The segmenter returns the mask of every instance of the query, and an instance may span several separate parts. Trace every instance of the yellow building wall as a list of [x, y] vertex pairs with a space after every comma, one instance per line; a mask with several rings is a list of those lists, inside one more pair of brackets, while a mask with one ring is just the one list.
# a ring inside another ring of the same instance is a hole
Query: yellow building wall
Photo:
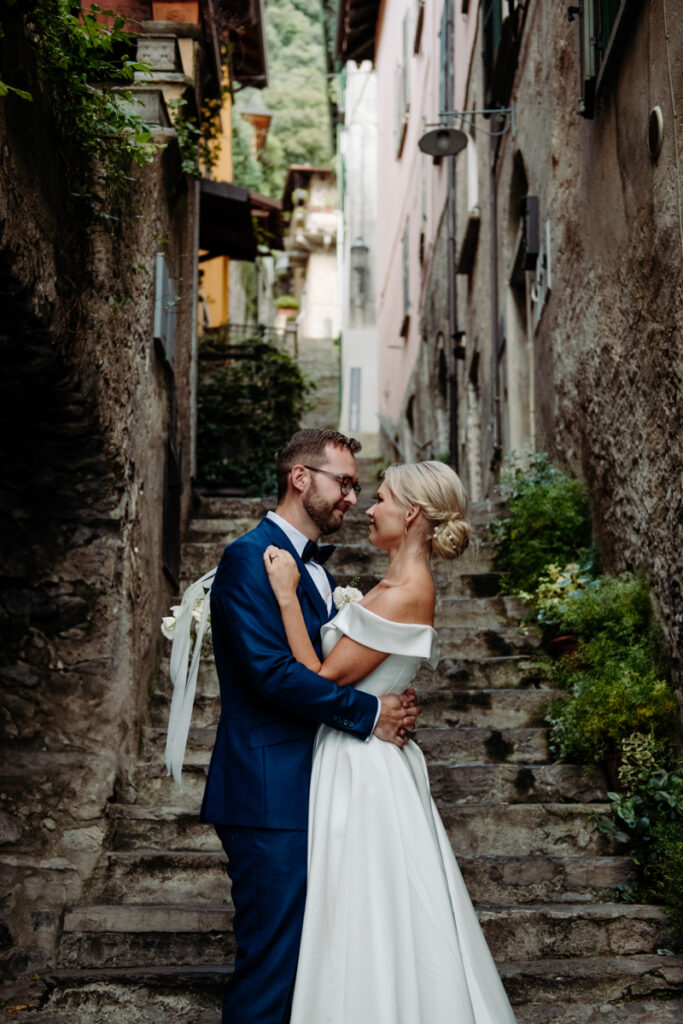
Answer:
[[[220, 256], [200, 264], [201, 279], [200, 286], [200, 304], [198, 314], [200, 335], [205, 325], [208, 316], [208, 326], [216, 327], [226, 323], [229, 318], [229, 257]], [[220, 113], [220, 129], [219, 133], [220, 147], [217, 161], [211, 172], [211, 180], [230, 183], [233, 179], [232, 133], [233, 106], [229, 86], [228, 70], [224, 67], [224, 82], [223, 103]]]

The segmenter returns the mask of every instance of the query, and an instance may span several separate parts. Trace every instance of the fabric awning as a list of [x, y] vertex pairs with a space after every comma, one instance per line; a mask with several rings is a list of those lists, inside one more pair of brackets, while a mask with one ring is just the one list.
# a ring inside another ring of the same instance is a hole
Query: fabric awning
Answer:
[[203, 258], [211, 258], [222, 255], [235, 259], [254, 262], [257, 252], [257, 243], [251, 213], [250, 194], [248, 188], [230, 183], [201, 180], [200, 185], [200, 229], [199, 246], [209, 254]]
[[200, 184], [200, 248], [208, 253], [201, 259], [207, 259], [222, 255], [235, 259], [254, 262], [259, 245], [265, 245], [272, 249], [284, 249], [281, 214], [282, 202], [262, 195], [237, 184], [202, 180]]

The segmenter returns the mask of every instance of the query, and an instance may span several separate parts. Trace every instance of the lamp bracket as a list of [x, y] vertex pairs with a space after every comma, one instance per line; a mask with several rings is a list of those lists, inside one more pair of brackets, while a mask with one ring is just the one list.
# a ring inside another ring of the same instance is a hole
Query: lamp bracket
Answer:
[[[443, 111], [439, 113], [440, 120], [433, 124], [425, 125], [425, 127], [446, 127], [448, 122], [468, 118], [471, 122], [470, 127], [477, 131], [481, 131], [490, 136], [495, 137], [501, 136], [510, 131], [515, 137], [515, 108], [514, 103], [509, 108], [488, 108], [457, 111]], [[485, 116], [498, 115], [504, 117], [505, 121], [503, 128], [498, 131], [490, 131], [473, 123], [473, 117], [478, 114]]]

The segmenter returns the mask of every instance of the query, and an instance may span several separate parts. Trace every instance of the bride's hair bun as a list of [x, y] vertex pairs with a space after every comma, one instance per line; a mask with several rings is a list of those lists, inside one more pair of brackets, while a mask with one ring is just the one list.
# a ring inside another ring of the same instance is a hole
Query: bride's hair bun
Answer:
[[459, 557], [468, 546], [471, 533], [471, 529], [468, 523], [460, 516], [456, 514], [448, 519], [436, 524], [432, 537], [432, 553], [446, 559], [453, 559]]
[[391, 465], [384, 473], [386, 484], [399, 501], [420, 506], [431, 528], [432, 552], [446, 559], [453, 559], [461, 555], [468, 545], [471, 533], [470, 525], [465, 521], [467, 506], [467, 495], [461, 480], [451, 467], [439, 461], [428, 461], [419, 463]]

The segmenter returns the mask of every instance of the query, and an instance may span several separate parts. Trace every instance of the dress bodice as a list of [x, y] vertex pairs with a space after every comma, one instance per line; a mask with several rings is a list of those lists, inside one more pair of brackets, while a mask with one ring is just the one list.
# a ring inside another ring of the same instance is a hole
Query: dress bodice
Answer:
[[399, 693], [406, 689], [415, 675], [421, 662], [426, 660], [435, 668], [439, 657], [439, 647], [436, 631], [428, 625], [394, 622], [381, 617], [356, 602], [344, 606], [335, 617], [323, 626], [321, 631], [323, 652], [326, 658], [341, 636], [345, 635], [366, 647], [383, 652], [389, 655], [374, 671], [357, 684], [356, 688], [377, 696], [389, 693]]

